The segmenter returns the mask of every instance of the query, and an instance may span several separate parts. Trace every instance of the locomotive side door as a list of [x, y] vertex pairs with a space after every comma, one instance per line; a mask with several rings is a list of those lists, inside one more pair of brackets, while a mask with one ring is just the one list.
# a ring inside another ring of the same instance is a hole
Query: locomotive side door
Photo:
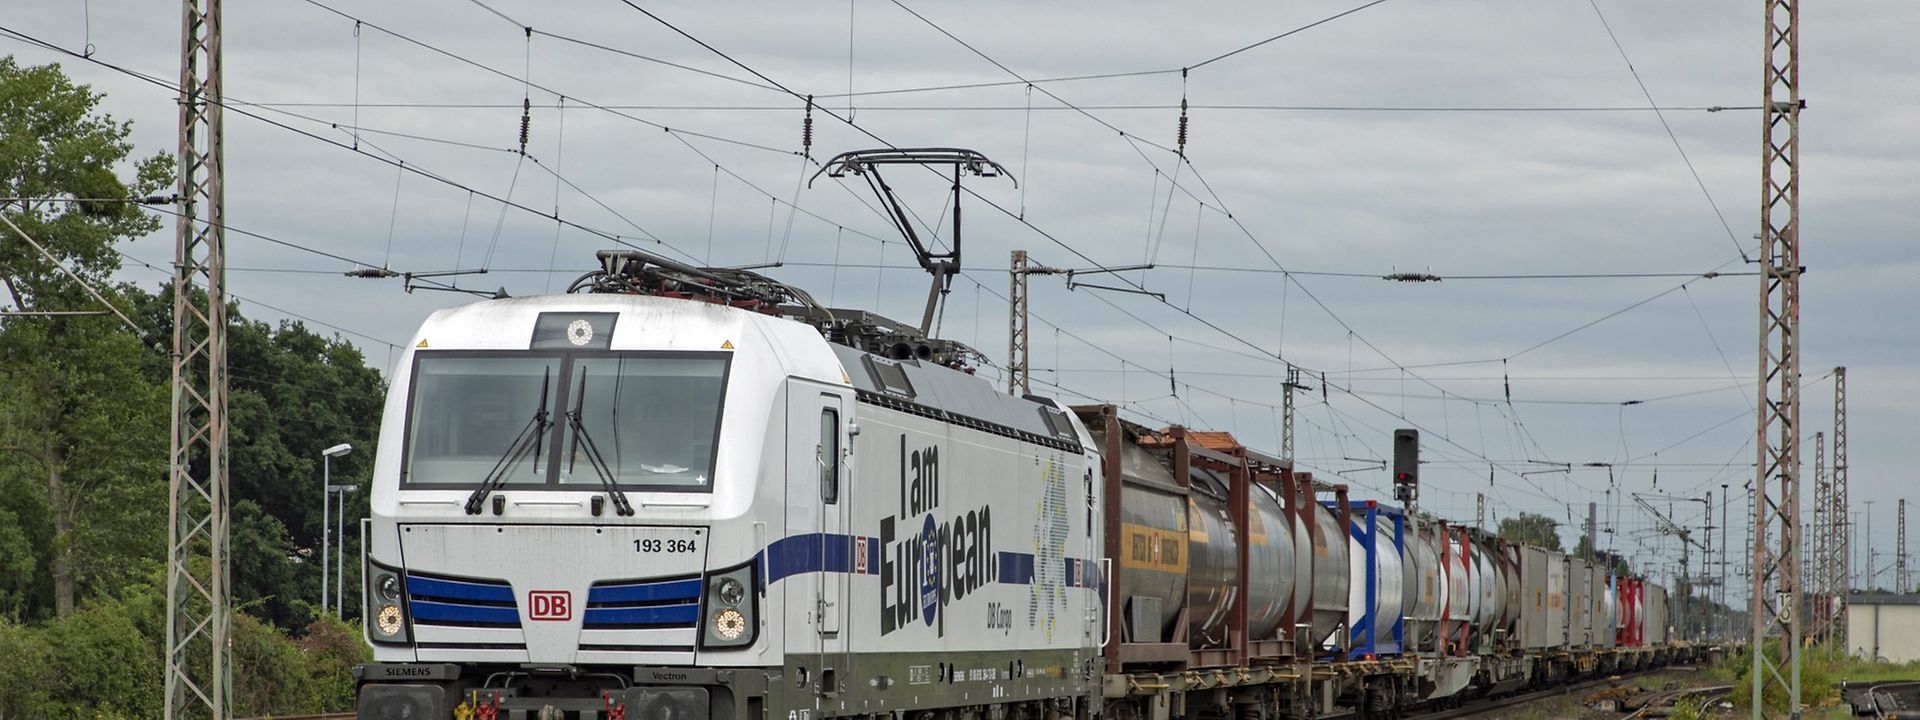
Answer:
[[847, 626], [849, 586], [855, 571], [854, 541], [849, 534], [851, 494], [846, 491], [850, 475], [845, 398], [824, 386], [795, 384], [788, 398], [788, 497], [790, 517], [800, 521], [789, 534], [812, 536], [804, 546], [811, 556], [804, 564], [811, 579], [811, 592], [789, 598], [809, 620], [806, 640], [789, 635], [789, 642], [819, 655], [814, 673], [815, 687], [823, 694], [837, 692], [848, 647]]

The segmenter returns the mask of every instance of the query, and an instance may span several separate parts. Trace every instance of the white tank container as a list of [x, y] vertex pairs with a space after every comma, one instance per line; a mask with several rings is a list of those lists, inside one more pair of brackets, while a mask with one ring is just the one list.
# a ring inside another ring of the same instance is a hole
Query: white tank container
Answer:
[[[1364, 515], [1356, 513], [1353, 530], [1349, 535], [1351, 555], [1349, 561], [1351, 583], [1348, 596], [1348, 626], [1350, 630], [1374, 619], [1379, 619], [1374, 636], [1378, 642], [1391, 641], [1391, 626], [1401, 617], [1403, 599], [1403, 557], [1394, 543], [1394, 520], [1383, 514], [1376, 517], [1374, 538], [1368, 538], [1362, 530], [1365, 522]], [[1376, 585], [1372, 604], [1367, 601], [1367, 578], [1371, 574]], [[1378, 550], [1369, 566], [1365, 542], [1375, 542]]]

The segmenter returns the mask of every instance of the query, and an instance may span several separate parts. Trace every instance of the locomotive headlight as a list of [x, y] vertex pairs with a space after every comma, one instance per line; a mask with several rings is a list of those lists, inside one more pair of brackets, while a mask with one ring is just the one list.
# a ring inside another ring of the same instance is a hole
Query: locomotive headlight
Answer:
[[376, 618], [377, 627], [380, 634], [389, 636], [398, 635], [402, 629], [402, 615], [397, 605], [385, 605], [379, 609]]
[[737, 641], [747, 630], [746, 619], [740, 611], [734, 608], [727, 608], [715, 613], [712, 622], [712, 630], [719, 639], [725, 641]]
[[744, 648], [753, 644], [758, 636], [758, 600], [756, 576], [757, 563], [750, 562], [728, 569], [712, 572], [706, 576], [703, 610], [702, 646], [709, 648]]
[[383, 644], [397, 644], [410, 642], [406, 602], [406, 594], [400, 571], [380, 565], [369, 558], [365, 564], [366, 608], [366, 634], [370, 641]]
[[715, 583], [715, 597], [721, 605], [730, 608], [737, 607], [745, 598], [746, 592], [742, 583], [734, 577], [722, 577]]

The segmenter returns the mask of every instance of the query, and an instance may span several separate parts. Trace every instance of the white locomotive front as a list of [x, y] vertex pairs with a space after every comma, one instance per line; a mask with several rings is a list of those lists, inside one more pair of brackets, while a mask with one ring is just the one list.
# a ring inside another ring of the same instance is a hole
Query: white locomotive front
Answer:
[[[526, 717], [787, 720], [1085, 696], [1096, 689], [1102, 615], [1092, 456], [1077, 420], [1050, 402], [1005, 396], [980, 379], [937, 363], [923, 338], [881, 355], [825, 339], [823, 332], [868, 332], [823, 308], [798, 309], [671, 285], [646, 294], [599, 292], [485, 301], [437, 312], [421, 327], [393, 378], [380, 437], [365, 558], [367, 636], [377, 661], [359, 669], [361, 718]], [[601, 279], [640, 280], [648, 269], [607, 253]]]

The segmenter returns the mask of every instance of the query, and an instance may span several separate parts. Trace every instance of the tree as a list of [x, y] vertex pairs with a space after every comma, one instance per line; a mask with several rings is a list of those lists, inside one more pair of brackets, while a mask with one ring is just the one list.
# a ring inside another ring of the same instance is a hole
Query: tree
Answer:
[[[162, 191], [172, 171], [165, 155], [132, 162], [128, 127], [95, 110], [102, 97], [67, 80], [55, 66], [21, 68], [10, 58], [0, 58], [0, 198], [0, 211], [49, 252], [45, 254], [0, 225], [0, 306], [32, 310], [100, 310], [90, 286], [131, 317], [135, 330], [115, 316], [14, 317], [0, 320], [0, 666], [0, 717], [143, 717], [160, 704], [164, 603], [169, 359], [157, 339], [171, 336], [171, 287], [156, 293], [106, 283], [118, 266], [114, 243], [158, 230], [162, 224], [123, 199]], [[312, 621], [309, 603], [318, 596], [319, 449], [337, 441], [353, 442], [357, 453], [334, 464], [336, 481], [354, 482], [370, 470], [385, 384], [352, 345], [293, 324], [249, 323], [232, 304], [229, 340], [233, 593], [239, 610], [231, 635], [237, 707], [246, 714], [338, 711], [352, 705], [351, 665], [367, 658], [355, 629], [328, 619]], [[364, 513], [364, 492], [349, 507]]]
[[1533, 513], [1522, 512], [1516, 516], [1505, 518], [1500, 521], [1497, 533], [1499, 537], [1512, 541], [1559, 551], [1563, 548], [1557, 532], [1558, 523], [1549, 517]]
[[[335, 484], [361, 483], [362, 491], [348, 495], [346, 531], [351, 538], [358, 526], [352, 519], [363, 516], [385, 397], [385, 382], [355, 346], [337, 337], [320, 336], [297, 322], [268, 323], [245, 318], [238, 303], [229, 305], [229, 479], [233, 506], [234, 599], [251, 612], [287, 632], [301, 632], [313, 621], [321, 587], [321, 450], [339, 443], [350, 443], [355, 451], [331, 462]], [[133, 310], [137, 322], [155, 327], [162, 336], [171, 332], [171, 289], [163, 286], [157, 294], [141, 294]], [[357, 608], [357, 546], [347, 543], [345, 603], [350, 616]], [[164, 371], [154, 376], [157, 383], [167, 380]]]
[[1603, 563], [1612, 575], [1621, 576], [1627, 576], [1632, 574], [1631, 565], [1625, 557], [1619, 554], [1607, 551], [1596, 551], [1592, 546], [1592, 539], [1584, 532], [1576, 544], [1573, 554], [1579, 557]]
[[[38, 502], [4, 510], [18, 521], [45, 526], [22, 531], [41, 540], [34, 565], [47, 568], [52, 609], [59, 617], [74, 613], [82, 584], [95, 581], [115, 583], [144, 572], [137, 559], [150, 557], [160, 537], [149, 511], [164, 506], [164, 496], [153, 494], [154, 481], [164, 477], [164, 449], [157, 445], [165, 398], [143, 373], [145, 339], [128, 331], [115, 317], [15, 318], [0, 329], [0, 453], [7, 456], [0, 480]], [[0, 247], [0, 283], [14, 306], [22, 310], [101, 309], [61, 268], [98, 288], [119, 265], [112, 243], [155, 231], [161, 223], [124, 199], [157, 191], [167, 184], [172, 162], [163, 154], [134, 163], [132, 178], [123, 182], [114, 171], [129, 159], [131, 126], [95, 110], [102, 96], [69, 81], [56, 66], [22, 67], [10, 57], [0, 59], [0, 196], [19, 198], [0, 204], [0, 212], [36, 242], [30, 244], [9, 229]], [[16, 613], [31, 611], [34, 587], [0, 588], [15, 601]], [[0, 548], [0, 562], [25, 567], [24, 558]], [[28, 477], [28, 488], [14, 487]]]
[[52, 262], [61, 262], [96, 286], [120, 266], [111, 244], [160, 229], [160, 221], [124, 200], [159, 192], [171, 182], [173, 163], [169, 155], [157, 154], [134, 163], [130, 180], [121, 180], [114, 169], [129, 160], [131, 124], [95, 111], [102, 96], [67, 79], [57, 65], [20, 67], [10, 55], [0, 59], [0, 197], [19, 198], [0, 206], [1, 211], [56, 258], [52, 261], [8, 231], [0, 246], [0, 283], [17, 309], [45, 309], [40, 293], [69, 283]]
[[[121, 327], [117, 318], [97, 316], [18, 320], [0, 332], [0, 448], [10, 461], [2, 478], [10, 496], [17, 493], [28, 503], [10, 510], [30, 536], [41, 539], [34, 564], [47, 570], [52, 613], [63, 617], [75, 611], [83, 586], [109, 590], [146, 575], [161, 554], [165, 513], [166, 395], [143, 373], [143, 365], [151, 359], [140, 340]], [[41, 298], [79, 298], [81, 293], [48, 287], [37, 292]], [[26, 608], [36, 606], [29, 593]]]

